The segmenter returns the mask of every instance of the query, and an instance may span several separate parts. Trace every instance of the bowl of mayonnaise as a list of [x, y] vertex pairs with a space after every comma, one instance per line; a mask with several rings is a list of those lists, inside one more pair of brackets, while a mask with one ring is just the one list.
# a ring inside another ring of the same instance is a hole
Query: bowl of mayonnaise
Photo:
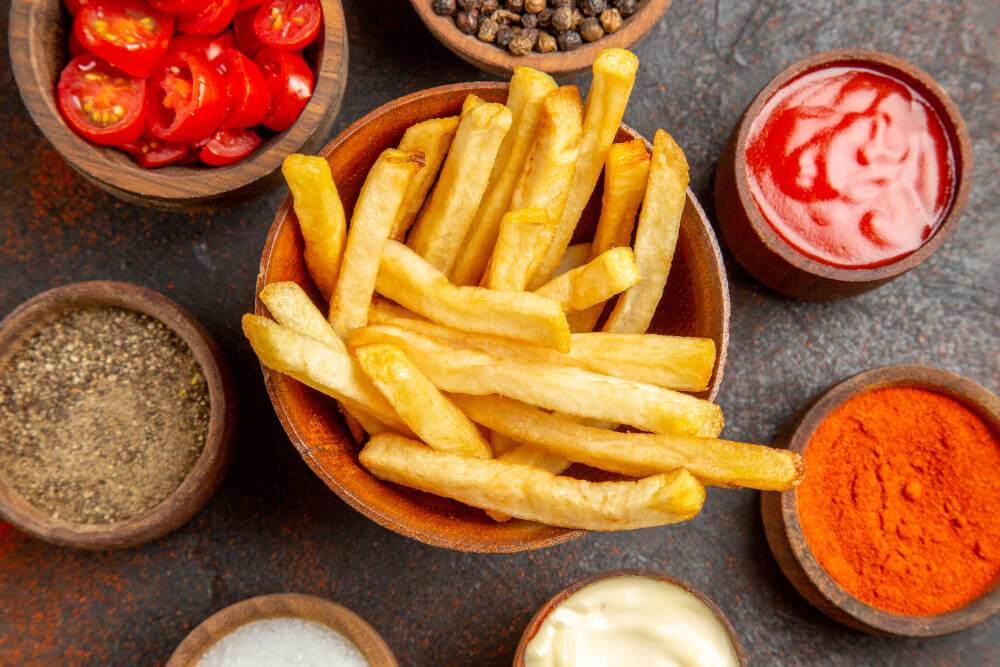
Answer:
[[702, 667], [746, 667], [745, 654], [728, 619], [711, 599], [679, 579], [657, 571], [641, 569], [625, 569], [597, 573], [572, 584], [542, 606], [524, 631], [514, 659], [514, 667], [586, 667], [592, 665], [615, 667], [695, 665]]

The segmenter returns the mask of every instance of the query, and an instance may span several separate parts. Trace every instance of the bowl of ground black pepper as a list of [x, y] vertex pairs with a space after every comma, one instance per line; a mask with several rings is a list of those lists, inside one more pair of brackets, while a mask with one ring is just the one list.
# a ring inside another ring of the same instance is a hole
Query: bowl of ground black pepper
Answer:
[[935, 636], [967, 629], [1000, 611], [1000, 460], [1000, 398], [968, 379], [937, 368], [902, 365], [869, 370], [832, 387], [790, 421], [778, 439], [805, 457], [810, 472], [806, 482], [790, 492], [762, 494], [762, 515], [767, 539], [779, 565], [796, 589], [823, 613], [847, 625], [873, 634], [904, 637]]
[[178, 304], [153, 291], [126, 283], [99, 281], [73, 284], [47, 291], [21, 305], [0, 323], [0, 515], [13, 526], [42, 540], [60, 545], [90, 549], [117, 549], [151, 541], [181, 526], [202, 508], [220, 483], [233, 454], [236, 410], [233, 383], [220, 350], [202, 326]]
[[645, 37], [669, 7], [671, 0], [410, 0], [423, 23], [438, 40], [463, 60], [493, 74], [508, 75], [518, 66], [534, 68], [558, 77], [567, 77], [588, 71], [600, 50], [616, 47], [628, 49]]

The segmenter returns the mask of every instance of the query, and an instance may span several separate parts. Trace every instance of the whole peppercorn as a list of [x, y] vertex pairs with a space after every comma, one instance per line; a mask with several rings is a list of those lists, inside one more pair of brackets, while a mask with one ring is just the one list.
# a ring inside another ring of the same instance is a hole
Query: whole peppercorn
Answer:
[[492, 16], [498, 23], [505, 24], [518, 23], [521, 19], [521, 15], [505, 9], [499, 9], [494, 12]]
[[556, 9], [551, 18], [551, 24], [552, 28], [558, 31], [564, 31], [569, 30], [572, 26], [573, 10], [564, 6]]
[[567, 30], [559, 33], [557, 40], [559, 48], [564, 51], [570, 51], [582, 46], [582, 39], [579, 33], [571, 30]]
[[537, 14], [525, 13], [521, 18], [522, 26], [525, 28], [536, 28], [538, 23]]
[[578, 9], [573, 9], [572, 15], [571, 26], [573, 30], [578, 30], [585, 18], [582, 12]]
[[458, 7], [461, 9], [479, 9], [480, 0], [457, 0]]
[[478, 10], [474, 9], [466, 9], [458, 12], [455, 19], [457, 27], [465, 34], [474, 34], [478, 28]]
[[570, 7], [571, 9], [576, 5], [576, 0], [556, 0], [550, 4], [557, 8], [564, 7]]
[[579, 6], [583, 14], [590, 16], [595, 16], [607, 9], [607, 0], [580, 0]]
[[481, 0], [479, 7], [481, 14], [489, 15], [493, 13], [498, 9], [499, 5], [499, 0]]
[[602, 26], [607, 33], [613, 33], [622, 28], [623, 20], [618, 10], [612, 8], [606, 10], [601, 13], [599, 19]]
[[515, 37], [521, 34], [522, 30], [522, 27], [518, 26], [511, 26], [511, 28], [513, 32]]
[[500, 25], [495, 39], [495, 44], [500, 47], [506, 49], [511, 41], [515, 36], [515, 35], [511, 27], [506, 25]]
[[622, 17], [627, 17], [631, 15], [636, 11], [638, 2], [637, 0], [613, 0], [614, 7], [618, 10]]
[[580, 34], [583, 40], [589, 42], [593, 42], [599, 40], [605, 34], [598, 18], [592, 16], [585, 19], [580, 26]]
[[547, 0], [524, 0], [524, 11], [533, 14], [537, 14], [546, 8]]
[[510, 11], [519, 13], [523, 11], [524, 5], [524, 0], [506, 0], [506, 8]]
[[536, 50], [540, 53], [547, 53], [556, 51], [558, 47], [556, 38], [547, 32], [540, 32], [536, 46]]
[[538, 24], [538, 28], [548, 28], [552, 25], [551, 21], [555, 10], [547, 7], [537, 14]]
[[436, 15], [448, 16], [452, 15], [456, 9], [456, 0], [433, 0], [432, 5], [432, 9]]
[[499, 27], [495, 21], [488, 17], [480, 18], [477, 36], [480, 41], [492, 43], [496, 38]]
[[540, 33], [537, 29], [531, 28], [524, 28], [521, 33], [521, 36], [526, 38], [529, 40], [532, 50], [536, 46]]
[[511, 54], [517, 56], [523, 55], [531, 51], [532, 45], [530, 39], [522, 34], [515, 37], [508, 43], [508, 49]]

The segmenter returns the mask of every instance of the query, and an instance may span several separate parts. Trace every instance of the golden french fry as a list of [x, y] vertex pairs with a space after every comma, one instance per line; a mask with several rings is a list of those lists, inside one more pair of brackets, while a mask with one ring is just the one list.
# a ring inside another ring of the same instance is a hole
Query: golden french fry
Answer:
[[[523, 465], [543, 470], [554, 475], [559, 475], [572, 465], [572, 462], [559, 455], [550, 452], [544, 449], [519, 443], [508, 437], [498, 433], [493, 433], [494, 454], [498, 460], [505, 463]], [[488, 510], [487, 515], [496, 522], [504, 522], [514, 518], [508, 514], [493, 510]], [[507, 449], [497, 450], [495, 442], [503, 442]]]
[[463, 114], [439, 177], [409, 236], [408, 244], [434, 267], [446, 274], [450, 272], [458, 255], [484, 193], [501, 143], [510, 128], [512, 116], [510, 110], [501, 104], [491, 103], [477, 106]]
[[721, 432], [723, 421], [721, 409], [708, 401], [668, 389], [596, 373], [575, 367], [497, 357], [475, 350], [456, 348], [390, 325], [374, 325], [354, 331], [349, 341], [351, 346], [373, 343], [387, 343], [399, 346], [411, 361], [440, 389], [447, 392], [480, 395], [496, 393], [534, 405], [578, 416], [609, 420], [653, 432], [715, 437]]
[[523, 291], [529, 279], [533, 275], [552, 240], [554, 232], [554, 224], [544, 209], [537, 208], [512, 211], [506, 214], [502, 221], [496, 245], [483, 279], [483, 286], [491, 289]]
[[642, 138], [611, 146], [605, 162], [604, 183], [601, 212], [593, 240], [592, 252], [595, 256], [613, 247], [630, 246], [637, 213], [646, 190], [650, 165], [650, 155]]
[[450, 276], [456, 285], [479, 285], [494, 247], [503, 215], [507, 212], [518, 176], [522, 171], [541, 119], [543, 101], [548, 94], [558, 87], [550, 75], [526, 67], [515, 67], [511, 80], [506, 105], [512, 111], [512, 125], [498, 152], [487, 188], [468, 234], [463, 248]]
[[402, 241], [412, 225], [430, 190], [452, 143], [459, 121], [458, 115], [452, 117], [433, 119], [415, 124], [407, 129], [398, 147], [400, 151], [424, 153], [425, 167], [419, 171], [410, 184], [404, 197], [404, 206], [399, 217], [395, 222], [391, 238]]
[[679, 233], [680, 223], [686, 200], [686, 190], [688, 182], [688, 166], [683, 152], [670, 135], [661, 129], [656, 131], [648, 181], [638, 224], [634, 249], [641, 280], [619, 298], [604, 327], [606, 332], [627, 333], [643, 333], [649, 327], [667, 281]]
[[467, 286], [457, 287], [448, 282], [444, 275], [407, 247], [394, 241], [388, 241], [384, 247], [376, 287], [380, 294], [433, 321], [467, 331], [492, 333], [510, 338], [528, 341], [565, 351], [569, 349], [569, 331], [565, 316], [555, 301], [524, 292], [510, 292]]
[[596, 483], [554, 475], [535, 468], [488, 459], [481, 459], [437, 451], [419, 442], [390, 434], [379, 434], [371, 438], [359, 456], [362, 465], [380, 479], [450, 498], [466, 504], [556, 526], [593, 530], [622, 530], [663, 525], [688, 519], [699, 513], [704, 501], [705, 489], [695, 477], [683, 469], [634, 481]]
[[703, 391], [707, 389], [715, 366], [716, 356], [715, 342], [710, 338], [687, 337], [643, 334], [582, 333], [573, 335], [569, 355], [593, 371], [624, 376], [642, 382], [682, 391]]
[[477, 95], [473, 94], [468, 94], [464, 100], [461, 111], [461, 115], [464, 115], [476, 108], [485, 104], [485, 101]]
[[569, 246], [563, 256], [553, 278], [557, 277], [571, 270], [581, 266], [591, 259], [591, 244], [585, 242]]
[[275, 320], [280, 324], [332, 346], [340, 348], [346, 352], [346, 347], [336, 335], [328, 321], [302, 288], [296, 282], [286, 281], [267, 284], [260, 292], [259, 297]]
[[582, 213], [592, 194], [605, 162], [608, 151], [618, 132], [635, 79], [639, 61], [634, 54], [623, 49], [613, 48], [601, 51], [593, 65], [594, 78], [588, 93], [584, 115], [582, 137], [574, 176], [563, 207], [560, 212], [560, 220], [553, 243], [534, 278], [529, 284], [529, 289], [535, 289], [550, 280], [571, 240]]
[[492, 458], [491, 448], [478, 429], [460, 410], [431, 383], [397, 346], [381, 344], [373, 344], [354, 347], [351, 353], [361, 368], [408, 426], [426, 443], [435, 449], [473, 457]]
[[594, 305], [599, 304], [629, 288], [640, 280], [631, 247], [611, 248], [586, 264], [561, 275], [535, 290], [536, 294], [550, 298], [556, 301], [566, 313], [583, 310]]
[[324, 299], [329, 300], [334, 289], [340, 269], [344, 248], [346, 229], [345, 213], [326, 158], [291, 153], [283, 160], [282, 171], [293, 197], [293, 204], [305, 244], [304, 255], [307, 271]]
[[416, 174], [424, 165], [423, 155], [388, 148], [381, 153], [366, 177], [353, 212], [340, 274], [331, 300], [329, 318], [337, 334], [343, 337], [355, 328], [366, 325], [368, 307], [371, 301], [383, 247], [403, 206], [405, 193]]
[[361, 443], [365, 440], [365, 435], [368, 431], [358, 419], [354, 417], [348, 409], [346, 409], [343, 403], [337, 402], [338, 409], [353, 440], [357, 443]]

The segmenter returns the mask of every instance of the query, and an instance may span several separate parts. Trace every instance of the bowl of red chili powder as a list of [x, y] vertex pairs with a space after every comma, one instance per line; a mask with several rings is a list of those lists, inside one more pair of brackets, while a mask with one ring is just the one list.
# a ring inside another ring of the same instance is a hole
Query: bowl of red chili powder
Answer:
[[767, 540], [783, 572], [810, 603], [839, 622], [875, 634], [897, 636], [934, 636], [958, 631], [979, 623], [1000, 609], [1000, 398], [968, 379], [937, 368], [904, 365], [868, 370], [833, 387], [791, 421], [780, 437], [791, 450], [803, 455], [810, 470], [806, 480], [793, 491], [762, 494], [762, 512]]
[[839, 50], [822, 53], [794, 63], [771, 80], [749, 105], [731, 135], [716, 171], [715, 197], [721, 234], [737, 260], [757, 279], [774, 290], [798, 298], [826, 301], [851, 296], [875, 288], [915, 267], [936, 251], [957, 226], [972, 186], [972, 151], [965, 123], [952, 99], [932, 77], [912, 64], [889, 54], [860, 50]]

